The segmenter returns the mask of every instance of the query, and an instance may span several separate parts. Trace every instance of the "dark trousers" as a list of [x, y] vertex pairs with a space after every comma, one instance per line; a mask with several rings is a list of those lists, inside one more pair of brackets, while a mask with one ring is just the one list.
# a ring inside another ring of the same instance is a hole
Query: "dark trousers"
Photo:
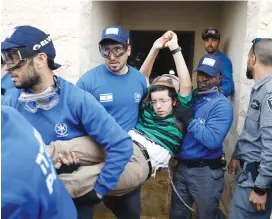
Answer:
[[94, 205], [89, 203], [88, 204], [82, 205], [75, 205], [76, 207], [77, 212], [78, 216], [77, 218], [80, 219], [93, 219], [93, 209]]
[[[176, 188], [179, 194], [188, 205], [192, 207], [193, 203], [195, 202], [198, 214], [198, 219], [212, 219], [219, 218], [221, 212], [218, 210], [220, 197], [223, 191], [224, 183], [224, 174], [222, 169], [211, 169], [207, 166], [205, 167], [189, 168], [184, 165], [179, 163], [176, 167], [174, 174], [173, 181]], [[191, 219], [192, 214], [190, 210], [182, 203], [176, 193], [172, 192], [171, 208], [170, 213], [170, 219]]]
[[109, 208], [118, 219], [140, 219], [141, 209], [141, 201], [140, 199], [141, 185], [134, 190], [133, 191], [122, 196], [106, 196], [102, 199], [106, 207]]

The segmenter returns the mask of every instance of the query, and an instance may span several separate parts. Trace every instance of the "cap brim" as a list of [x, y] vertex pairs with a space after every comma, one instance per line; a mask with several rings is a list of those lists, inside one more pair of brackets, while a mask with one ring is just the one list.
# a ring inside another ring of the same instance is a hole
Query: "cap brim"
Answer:
[[14, 48], [22, 47], [22, 45], [17, 44], [9, 42], [4, 42], [6, 41], [2, 42], [1, 43], [1, 50], [6, 50]]
[[111, 40], [115, 41], [119, 43], [121, 43], [128, 42], [126, 40], [115, 35], [108, 35], [102, 39], [99, 43], [100, 44], [105, 40]]
[[53, 68], [53, 70], [55, 70], [59, 68], [60, 66], [61, 68], [61, 65], [57, 63], [54, 63]]
[[199, 66], [195, 71], [198, 71], [203, 72], [209, 75], [210, 76], [214, 77], [215, 76], [219, 74], [220, 72], [217, 70], [211, 67], [206, 65], [201, 65], [203, 66]]

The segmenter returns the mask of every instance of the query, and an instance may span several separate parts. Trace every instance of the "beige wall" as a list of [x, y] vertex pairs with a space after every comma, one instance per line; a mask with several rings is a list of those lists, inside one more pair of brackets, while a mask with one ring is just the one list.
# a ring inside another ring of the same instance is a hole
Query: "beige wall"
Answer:
[[79, 73], [78, 69], [79, 63], [79, 45], [80, 39], [79, 22], [80, 18], [79, 7], [80, 6], [79, 2], [72, 0], [64, 0], [52, 1], [42, 0], [38, 2], [34, 0], [23, 1], [14, 0], [2, 1], [2, 6], [1, 10], [2, 14], [1, 33], [1, 39], [4, 39], [11, 31], [15, 26], [22, 25], [31, 25], [36, 27], [51, 35], [56, 48], [57, 56], [55, 61], [63, 65], [61, 69], [57, 71], [59, 75], [72, 81], [77, 80]]
[[120, 25], [120, 2], [96, 1], [92, 1], [92, 7], [91, 13], [89, 20], [85, 17], [86, 23], [81, 23], [81, 30], [83, 31], [88, 30], [90, 33], [87, 38], [81, 41], [85, 41], [88, 45], [85, 49], [85, 55], [90, 57], [88, 65], [86, 65], [87, 69], [82, 69], [82, 73], [91, 68], [103, 63], [103, 59], [100, 54], [98, 44], [101, 39], [102, 31], [103, 33], [104, 28], [110, 25]]
[[191, 31], [195, 31], [195, 47], [194, 68], [197, 64], [202, 55], [204, 55], [205, 51], [203, 47], [203, 42], [201, 38], [201, 33], [203, 29], [209, 26], [213, 26], [218, 27], [220, 23], [219, 24], [220, 10], [220, 6], [223, 2], [194, 2], [196, 1], [188, 2], [182, 1], [164, 2], [158, 1], [146, 2], [142, 1], [136, 2], [122, 2], [120, 6], [121, 6], [121, 22], [122, 26], [128, 30], [168, 30]]

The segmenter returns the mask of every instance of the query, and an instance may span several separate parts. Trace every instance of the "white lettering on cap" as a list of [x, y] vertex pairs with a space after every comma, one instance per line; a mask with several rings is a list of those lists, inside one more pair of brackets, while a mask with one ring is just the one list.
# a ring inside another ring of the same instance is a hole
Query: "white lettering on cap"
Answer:
[[202, 64], [211, 66], [212, 67], [213, 67], [216, 61], [217, 60], [215, 60], [211, 58], [204, 58], [203, 62], [202, 63]]
[[51, 42], [51, 40], [52, 40], [50, 36], [49, 36], [44, 40], [39, 43], [40, 44], [36, 44], [33, 46], [33, 50], [37, 50]]
[[119, 31], [119, 29], [117, 28], [107, 28], [105, 32], [105, 35], [111, 34], [118, 35]]

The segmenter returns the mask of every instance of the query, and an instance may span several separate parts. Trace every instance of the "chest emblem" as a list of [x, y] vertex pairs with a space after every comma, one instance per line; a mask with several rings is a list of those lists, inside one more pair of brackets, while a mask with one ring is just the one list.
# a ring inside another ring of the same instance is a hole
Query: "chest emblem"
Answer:
[[99, 98], [100, 102], [112, 102], [113, 100], [113, 94], [111, 93], [108, 93], [104, 94], [100, 94], [100, 100]]
[[141, 100], [141, 93], [137, 92], [135, 92], [134, 96], [135, 102], [139, 103]]
[[64, 137], [68, 135], [67, 132], [68, 132], [68, 128], [66, 124], [64, 123], [59, 123], [55, 125], [55, 132], [57, 133], [57, 137]]

